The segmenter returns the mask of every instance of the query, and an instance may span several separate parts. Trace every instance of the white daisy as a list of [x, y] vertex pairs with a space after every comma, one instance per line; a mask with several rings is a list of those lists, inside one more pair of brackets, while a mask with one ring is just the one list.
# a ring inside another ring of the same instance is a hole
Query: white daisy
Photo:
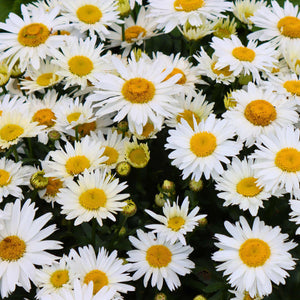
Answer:
[[48, 178], [48, 182], [47, 187], [41, 190], [38, 190], [39, 197], [49, 203], [51, 203], [53, 204], [56, 200], [61, 188], [65, 187], [65, 184], [63, 180], [55, 177], [46, 177]]
[[242, 141], [246, 141], [246, 146], [251, 146], [257, 141], [262, 134], [266, 135], [275, 131], [279, 128], [283, 128], [289, 125], [295, 124], [299, 119], [295, 102], [283, 100], [271, 87], [266, 89], [260, 86], [257, 86], [250, 82], [247, 87], [247, 91], [243, 89], [234, 91], [231, 93], [236, 102], [236, 106], [225, 112], [222, 116], [225, 119], [234, 126], [238, 136]]
[[166, 149], [172, 149], [173, 151], [169, 154], [169, 158], [172, 159], [171, 164], [182, 170], [183, 179], [186, 179], [190, 175], [198, 182], [203, 174], [207, 180], [209, 177], [215, 178], [224, 171], [222, 163], [230, 163], [228, 157], [234, 156], [238, 154], [242, 147], [241, 143], [229, 140], [234, 136], [234, 131], [230, 124], [225, 120], [216, 119], [215, 115], [213, 113], [206, 119], [197, 124], [194, 118], [194, 128], [191, 128], [188, 123], [184, 120], [181, 121], [174, 130], [169, 130], [169, 136], [167, 139]]
[[144, 276], [143, 284], [146, 287], [151, 276], [152, 276], [151, 283], [152, 287], [156, 286], [160, 291], [165, 280], [165, 282], [170, 290], [173, 291], [181, 285], [178, 275], [184, 276], [190, 273], [192, 269], [196, 266], [192, 261], [188, 259], [189, 254], [193, 251], [192, 247], [183, 245], [179, 242], [172, 244], [166, 240], [166, 236], [156, 235], [152, 232], [146, 233], [139, 229], [138, 228], [137, 233], [138, 238], [131, 236], [129, 238], [130, 242], [136, 249], [127, 252], [128, 256], [127, 260], [132, 263], [131, 270], [136, 272], [132, 275], [133, 280], [137, 280], [143, 276]]
[[52, 240], [43, 240], [55, 231], [55, 225], [51, 225], [47, 227], [43, 228], [46, 223], [51, 219], [52, 215], [50, 212], [35, 219], [36, 208], [28, 199], [21, 208], [21, 203], [18, 198], [14, 203], [7, 203], [4, 208], [4, 213], [8, 215], [10, 219], [3, 220], [4, 228], [0, 230], [0, 267], [1, 271], [0, 282], [1, 294], [2, 298], [6, 297], [17, 288], [15, 286], [20, 286], [28, 292], [31, 287], [30, 281], [36, 284], [36, 265], [40, 266], [46, 264], [51, 264], [56, 257], [52, 254], [48, 254], [47, 250], [62, 249], [60, 242]]
[[152, 233], [157, 233], [165, 236], [166, 241], [168, 241], [172, 244], [179, 240], [183, 245], [186, 245], [186, 241], [184, 236], [189, 232], [192, 232], [197, 225], [198, 225], [198, 221], [206, 217], [208, 215], [197, 215], [200, 209], [197, 205], [193, 210], [189, 212], [189, 201], [187, 196], [184, 200], [181, 206], [178, 203], [178, 198], [175, 204], [175, 201], [171, 204], [168, 199], [162, 208], [164, 216], [156, 214], [150, 210], [146, 209], [145, 212], [158, 221], [163, 224], [157, 224], [145, 225], [146, 228], [152, 229]]
[[132, 142], [127, 141], [124, 143], [125, 151], [125, 159], [129, 164], [135, 168], [142, 168], [146, 167], [150, 159], [150, 153], [149, 148], [147, 143], [138, 143], [138, 142], [134, 135]]
[[283, 56], [289, 67], [291, 71], [297, 74], [298, 75], [300, 75], [300, 39], [293, 39], [287, 43], [287, 46], [282, 49], [281, 49]]
[[104, 247], [99, 248], [97, 256], [94, 249], [91, 245], [89, 245], [78, 249], [79, 254], [73, 249], [71, 249], [69, 257], [72, 258], [71, 267], [78, 276], [82, 283], [89, 284], [90, 280], [94, 282], [93, 291], [94, 295], [103, 288], [108, 287], [108, 291], [112, 289], [114, 292], [126, 293], [129, 291], [135, 291], [134, 287], [126, 283], [132, 279], [127, 272], [128, 272], [132, 264], [123, 264], [123, 260], [117, 257], [117, 252], [115, 249], [110, 255]]
[[224, 271], [225, 276], [229, 275], [228, 280], [231, 286], [242, 292], [247, 291], [251, 297], [271, 295], [272, 289], [272, 282], [278, 285], [285, 284], [285, 279], [289, 274], [285, 271], [294, 269], [296, 263], [288, 251], [296, 247], [298, 245], [292, 241], [286, 242], [288, 235], [282, 234], [279, 225], [274, 228], [267, 225], [256, 216], [251, 229], [244, 217], [240, 217], [240, 220], [233, 225], [226, 220], [225, 227], [232, 237], [230, 237], [220, 234], [215, 235], [218, 241], [215, 245], [221, 249], [213, 254], [212, 259], [223, 263], [217, 266], [217, 271]]
[[134, 123], [129, 126], [131, 129], [131, 133], [139, 140], [155, 139], [157, 137], [156, 134], [162, 130], [164, 121], [165, 121], [163, 117], [157, 116], [157, 121], [155, 124], [150, 120], [148, 120], [146, 124], [143, 127], [142, 133], [140, 134], [138, 133]]
[[58, 48], [63, 41], [65, 37], [51, 34], [54, 29], [61, 24], [61, 18], [56, 18], [59, 11], [59, 7], [55, 8], [48, 13], [41, 8], [33, 11], [32, 10], [31, 15], [25, 5], [21, 5], [21, 10], [23, 19], [13, 13], [10, 13], [6, 23], [0, 23], [0, 28], [5, 31], [0, 33], [0, 60], [8, 59], [10, 70], [18, 60], [21, 71], [26, 69], [28, 65], [32, 65], [37, 70], [40, 66], [40, 59], [45, 59], [46, 55], [50, 55], [56, 52]]
[[22, 112], [27, 111], [29, 105], [27, 102], [27, 98], [23, 96], [14, 95], [14, 96], [10, 94], [6, 94], [0, 97], [1, 100], [0, 103], [0, 115], [1, 117], [4, 111], [4, 113], [12, 111], [17, 111]]
[[270, 73], [269, 69], [271, 69], [276, 61], [277, 53], [274, 49], [270, 43], [261, 44], [257, 46], [257, 42], [250, 40], [246, 46], [243, 45], [240, 39], [236, 36], [232, 35], [230, 39], [226, 38], [222, 39], [215, 37], [214, 36], [212, 40], [211, 47], [215, 50], [214, 54], [217, 56], [218, 60], [215, 66], [215, 69], [221, 69], [225, 68], [229, 65], [229, 71], [233, 71], [233, 76], [244, 75], [252, 75], [254, 81], [259, 82], [261, 78], [259, 72], [264, 70], [266, 73]]
[[116, 221], [115, 215], [118, 211], [122, 211], [122, 207], [127, 205], [122, 201], [130, 196], [128, 193], [121, 193], [127, 186], [125, 182], [119, 182], [119, 179], [108, 174], [106, 170], [100, 170], [98, 169], [93, 172], [84, 171], [83, 175], [79, 175], [77, 182], [70, 180], [66, 181], [66, 187], [61, 189], [57, 197], [56, 202], [62, 205], [61, 212], [62, 214], [66, 214], [66, 220], [75, 219], [74, 224], [76, 226], [84, 222], [88, 222], [95, 217], [101, 227], [103, 224], [103, 220], [108, 218], [113, 221]]

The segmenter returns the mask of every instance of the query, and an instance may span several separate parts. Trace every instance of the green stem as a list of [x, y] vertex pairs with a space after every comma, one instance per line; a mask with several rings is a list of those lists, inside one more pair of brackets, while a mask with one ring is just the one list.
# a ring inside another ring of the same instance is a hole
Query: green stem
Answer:
[[125, 24], [123, 24], [125, 23], [121, 24], [122, 30], [122, 41], [125, 41]]
[[79, 140], [79, 134], [78, 130], [78, 126], [79, 125], [75, 126], [75, 137], [77, 143]]
[[19, 157], [16, 146], [14, 144], [13, 147], [13, 152], [15, 157], [15, 161], [18, 162], [19, 161]]

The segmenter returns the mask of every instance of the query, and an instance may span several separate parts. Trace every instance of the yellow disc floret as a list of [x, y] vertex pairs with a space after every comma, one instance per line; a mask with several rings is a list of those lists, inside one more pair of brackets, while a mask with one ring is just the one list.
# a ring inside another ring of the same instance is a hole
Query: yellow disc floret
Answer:
[[172, 230], [177, 232], [178, 231], [180, 230], [185, 223], [185, 219], [179, 216], [175, 216], [173, 217], [168, 220], [168, 228], [172, 229]]
[[269, 245], [264, 241], [260, 239], [256, 238], [250, 238], [245, 241], [240, 247], [239, 251], [239, 255], [244, 264], [245, 264], [249, 267], [256, 267], [263, 266], [271, 254], [271, 251]]
[[216, 69], [215, 66], [217, 62], [213, 62], [211, 65], [211, 69], [213, 72], [214, 73], [219, 76], [220, 75], [222, 75], [226, 77], [230, 76], [230, 75], [234, 72], [230, 71], [230, 67], [228, 66], [225, 67], [220, 69]]
[[77, 121], [79, 118], [81, 114], [81, 112], [76, 112], [69, 114], [67, 117], [67, 121], [70, 123], [74, 121]]
[[242, 195], [246, 197], [254, 197], [260, 193], [263, 189], [263, 188], [258, 186], [256, 183], [257, 179], [253, 177], [246, 177], [248, 178], [243, 178], [243, 179], [239, 181], [236, 187], [237, 192]]
[[46, 73], [42, 74], [36, 78], [36, 83], [41, 86], [46, 87], [58, 81], [59, 77], [59, 76], [55, 74], [50, 72], [51, 73]]
[[256, 55], [254, 50], [253, 52], [253, 50], [246, 47], [240, 46], [242, 47], [237, 47], [232, 50], [232, 55], [236, 58], [241, 61], [245, 61], [252, 62], [255, 58]]
[[129, 27], [125, 30], [125, 40], [126, 42], [131, 43], [140, 36], [143, 37], [146, 35], [146, 31], [143, 27], [136, 25]]
[[171, 261], [172, 259], [172, 254], [168, 247], [167, 247], [163, 245], [154, 245], [150, 247], [149, 247], [146, 253], [146, 259], [150, 266], [156, 268], [160, 268], [167, 267]]
[[37, 47], [42, 44], [44, 44], [50, 35], [50, 32], [48, 28], [44, 24], [40, 23], [33, 23], [23, 27], [19, 32], [18, 35], [18, 40], [20, 44], [26, 47]]
[[126, 81], [123, 86], [122, 89], [122, 93], [124, 97], [126, 100], [131, 102], [132, 103], [139, 103], [137, 104], [147, 103], [152, 100], [155, 94], [155, 88], [154, 84], [146, 79], [137, 77], [138, 78], [133, 78]]
[[71, 176], [77, 175], [83, 172], [84, 170], [89, 168], [90, 166], [90, 162], [86, 156], [82, 155], [77, 155], [79, 156], [70, 157], [67, 161], [65, 165], [66, 170], [68, 174], [73, 175]]
[[84, 283], [87, 284], [91, 281], [93, 281], [93, 294], [95, 295], [102, 287], [106, 286], [109, 282], [107, 275], [103, 272], [99, 270], [93, 270], [91, 271], [85, 275], [84, 279]]
[[45, 126], [50, 127], [54, 126], [56, 118], [56, 117], [53, 111], [49, 108], [45, 108], [37, 111], [32, 118], [32, 121], [40, 123], [38, 124], [41, 125], [47, 125]]
[[288, 92], [294, 95], [299, 96], [300, 96], [300, 80], [289, 80], [285, 82], [283, 86]]
[[79, 198], [79, 202], [81, 205], [83, 207], [88, 210], [96, 210], [100, 208], [101, 207], [105, 207], [105, 205], [107, 201], [107, 197], [105, 193], [102, 189], [96, 188], [92, 188], [94, 189], [90, 189], [82, 193]]
[[300, 19], [296, 17], [292, 16], [285, 16], [278, 21], [277, 26], [278, 29], [282, 35], [291, 38], [300, 38]]
[[198, 9], [204, 6], [205, 5], [205, 1], [201, 0], [175, 0], [174, 3], [174, 9], [177, 11], [181, 11], [190, 12]]
[[176, 83], [177, 84], [185, 84], [186, 82], [186, 77], [183, 71], [177, 68], [174, 68], [170, 74], [168, 74], [164, 80], [165, 81], [169, 79], [175, 75], [180, 74], [181, 74], [181, 76]]
[[211, 155], [214, 151], [217, 146], [216, 139], [215, 135], [209, 132], [198, 132], [200, 133], [195, 133], [190, 140], [190, 148], [193, 153], [198, 157], [205, 157]]
[[56, 288], [60, 288], [69, 281], [69, 271], [67, 270], [57, 270], [51, 274], [50, 279], [51, 284]]
[[46, 188], [46, 191], [45, 196], [54, 197], [56, 196], [59, 191], [63, 186], [63, 182], [59, 179], [54, 177], [49, 177], [48, 180], [48, 184]]
[[183, 118], [189, 125], [193, 130], [194, 128], [194, 120], [195, 118], [197, 125], [201, 121], [200, 117], [194, 112], [190, 110], [186, 109], [185, 110], [177, 115], [176, 119], [179, 124]]
[[275, 159], [275, 165], [282, 170], [286, 172], [296, 172], [300, 171], [300, 151], [294, 148], [289, 147], [285, 148], [284, 148], [277, 152]]
[[10, 183], [11, 179], [10, 173], [3, 169], [0, 169], [0, 187], [2, 187], [8, 185]]
[[26, 245], [24, 241], [17, 236], [16, 235], [12, 235], [5, 238], [0, 242], [0, 257], [2, 260], [11, 261], [15, 261], [21, 258], [24, 254], [26, 249]]
[[104, 151], [103, 156], [107, 156], [108, 158], [104, 163], [104, 164], [109, 165], [111, 165], [117, 162], [119, 157], [119, 153], [115, 148], [107, 146], [105, 146], [105, 150]]
[[76, 14], [79, 20], [87, 24], [94, 24], [98, 22], [99, 22], [102, 17], [102, 13], [100, 9], [97, 6], [93, 5], [87, 4], [77, 9]]
[[20, 126], [16, 124], [6, 124], [8, 125], [4, 125], [0, 130], [0, 138], [8, 142], [12, 141], [16, 139], [21, 135], [24, 133], [24, 129]]
[[77, 76], [82, 77], [87, 75], [91, 73], [91, 72], [94, 68], [94, 65], [92, 61], [88, 57], [80, 55], [76, 55], [69, 59], [68, 64], [70, 72]]

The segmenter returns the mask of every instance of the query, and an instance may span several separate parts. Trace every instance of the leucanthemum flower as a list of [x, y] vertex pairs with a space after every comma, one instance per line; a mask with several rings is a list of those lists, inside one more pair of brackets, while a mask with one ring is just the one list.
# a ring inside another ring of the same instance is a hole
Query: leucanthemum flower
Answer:
[[40, 266], [46, 264], [50, 264], [57, 258], [52, 254], [48, 253], [47, 250], [62, 249], [60, 241], [50, 240], [44, 240], [56, 230], [55, 225], [44, 227], [47, 222], [51, 219], [52, 214], [48, 213], [35, 218], [36, 209], [34, 204], [30, 203], [29, 199], [21, 206], [21, 202], [18, 198], [14, 203], [9, 203], [4, 206], [4, 213], [10, 218], [3, 220], [4, 228], [0, 230], [0, 262], [1, 274], [0, 278], [1, 298], [6, 297], [16, 289], [16, 286], [20, 286], [28, 292], [31, 287], [30, 281], [36, 284], [36, 265]]
[[222, 39], [215, 37], [214, 36], [212, 40], [211, 47], [215, 50], [214, 54], [217, 56], [218, 60], [215, 66], [215, 69], [220, 69], [225, 68], [229, 65], [229, 71], [233, 71], [233, 76], [244, 75], [252, 75], [253, 81], [257, 82], [261, 81], [259, 71], [265, 71], [266, 73], [270, 73], [269, 69], [273, 67], [276, 61], [277, 53], [270, 43], [265, 43], [257, 46], [257, 42], [250, 40], [246, 46], [244, 46], [238, 37], [233, 34], [230, 39], [226, 38]]
[[88, 32], [92, 36], [96, 34], [100, 36], [101, 40], [105, 40], [105, 35], [109, 34], [107, 27], [114, 23], [122, 23], [119, 17], [119, 13], [117, 9], [117, 4], [115, 0], [74, 0], [70, 1], [62, 1], [62, 18], [65, 24], [71, 23], [73, 27], [77, 29], [81, 32]]
[[243, 89], [234, 91], [231, 93], [236, 102], [236, 106], [226, 111], [222, 116], [225, 119], [234, 126], [237, 134], [241, 141], [246, 141], [246, 146], [250, 146], [257, 142], [262, 134], [266, 135], [275, 131], [279, 128], [283, 128], [289, 125], [295, 124], [299, 119], [295, 102], [285, 100], [276, 93], [274, 91], [271, 86], [266, 89], [260, 86], [257, 86], [250, 82], [247, 87], [247, 91]]
[[116, 292], [125, 293], [129, 291], [135, 291], [134, 287], [126, 283], [132, 279], [127, 272], [128, 272], [132, 264], [123, 264], [123, 260], [117, 257], [117, 252], [115, 249], [111, 254], [103, 247], [99, 248], [97, 255], [92, 245], [89, 245], [82, 248], [78, 248], [78, 253], [72, 248], [69, 255], [71, 259], [71, 267], [80, 279], [82, 283], [89, 284], [92, 280], [93, 284], [93, 293], [94, 295], [103, 289], [113, 290], [115, 295]]
[[241, 161], [237, 158], [233, 158], [232, 162], [219, 178], [216, 179], [215, 189], [220, 192], [216, 195], [220, 198], [224, 200], [223, 206], [238, 205], [241, 210], [248, 210], [252, 216], [256, 216], [259, 208], [263, 206], [263, 201], [268, 199], [274, 195], [278, 197], [282, 195], [279, 193], [272, 194], [263, 187], [265, 186], [260, 186], [257, 184], [257, 180], [253, 166], [254, 163], [252, 159], [247, 160], [246, 158]]
[[143, 129], [142, 133], [138, 133], [134, 123], [130, 125], [131, 131], [131, 132], [138, 140], [142, 140], [153, 139], [157, 137], [156, 134], [162, 130], [165, 119], [163, 117], [159, 117], [158, 115], [157, 121], [155, 124], [149, 120], [147, 122], [143, 127]]
[[48, 181], [48, 183], [46, 187], [44, 189], [38, 190], [39, 197], [49, 203], [53, 204], [56, 200], [61, 188], [65, 187], [65, 184], [63, 180], [59, 178], [53, 177], [47, 177]]
[[7, 59], [10, 70], [18, 60], [21, 71], [26, 69], [28, 65], [32, 65], [37, 70], [40, 66], [40, 59], [45, 59], [46, 55], [50, 55], [55, 53], [63, 41], [65, 37], [51, 34], [55, 28], [61, 24], [61, 18], [57, 17], [59, 11], [59, 7], [52, 9], [49, 13], [42, 9], [36, 9], [30, 13], [29, 12], [25, 5], [21, 5], [22, 18], [13, 13], [10, 13], [6, 23], [0, 23], [0, 29], [5, 30], [0, 35], [0, 60]]
[[233, 293], [235, 297], [230, 299], [231, 300], [262, 300], [262, 298], [258, 296], [250, 297], [249, 293], [245, 291], [242, 292], [238, 290], [229, 290], [229, 292]]
[[284, 58], [287, 64], [291, 71], [298, 75], [300, 75], [300, 39], [298, 40], [294, 39], [294, 40], [289, 41], [287, 45], [282, 49], [281, 50]]
[[0, 117], [4, 113], [12, 111], [16, 111], [23, 112], [28, 110], [29, 105], [26, 97], [22, 96], [14, 95], [14, 96], [9, 93], [10, 94], [6, 94], [0, 97]]
[[300, 164], [300, 131], [292, 126], [285, 127], [287, 128], [277, 129], [274, 133], [267, 135], [262, 135], [260, 138], [261, 144], [257, 144], [258, 149], [250, 156], [255, 158], [255, 163], [253, 166], [256, 172], [257, 180], [258, 185], [263, 185], [268, 190], [275, 191], [278, 189], [283, 189], [292, 196], [300, 197], [299, 188]]
[[137, 231], [137, 238], [132, 236], [129, 237], [130, 243], [137, 249], [128, 251], [127, 253], [129, 257], [127, 259], [132, 265], [130, 270], [136, 272], [132, 275], [133, 280], [137, 280], [143, 276], [144, 276], [143, 282], [145, 287], [146, 287], [151, 276], [152, 276], [151, 283], [152, 287], [156, 286], [160, 291], [165, 280], [165, 282], [170, 290], [173, 291], [181, 285], [178, 275], [184, 276], [190, 273], [195, 266], [195, 264], [187, 258], [194, 249], [188, 245], [186, 247], [179, 242], [172, 244], [168, 241], [166, 241], [166, 236], [156, 235], [152, 232], [146, 233], [139, 229]]
[[163, 1], [157, 0], [149, 0], [150, 16], [156, 17], [159, 28], [163, 28], [164, 32], [167, 33], [173, 30], [177, 25], [184, 25], [187, 21], [193, 26], [197, 26], [201, 25], [204, 19], [213, 20], [220, 17], [225, 17], [221, 13], [231, 9], [231, 3], [226, 1], [220, 0], [193, 1], [185, 0], [167, 0]]
[[173, 150], [168, 156], [172, 160], [171, 164], [182, 170], [182, 175], [184, 180], [191, 174], [191, 179], [195, 179], [197, 182], [203, 174], [207, 180], [209, 177], [215, 178], [224, 171], [222, 163], [228, 163], [230, 162], [228, 158], [238, 154], [242, 147], [242, 143], [229, 140], [234, 136], [234, 130], [226, 120], [217, 119], [213, 113], [206, 120], [202, 120], [198, 125], [194, 118], [194, 128], [190, 127], [188, 123], [184, 120], [176, 126], [175, 130], [169, 130], [169, 136], [165, 148]]
[[168, 241], [172, 244], [179, 240], [183, 245], [186, 245], [186, 241], [184, 236], [189, 232], [192, 232], [197, 225], [198, 225], [198, 221], [206, 217], [208, 215], [197, 215], [200, 209], [197, 205], [193, 210], [189, 212], [189, 201], [187, 196], [184, 200], [181, 205], [178, 204], [178, 200], [171, 205], [170, 201], [168, 199], [166, 202], [162, 209], [163, 209], [163, 215], [159, 215], [147, 209], [144, 211], [148, 214], [153, 218], [163, 224], [155, 224], [145, 225], [146, 228], [152, 229], [152, 232], [163, 235], [167, 241]]
[[223, 224], [232, 237], [230, 237], [220, 234], [215, 235], [218, 241], [215, 245], [221, 249], [213, 254], [212, 259], [218, 262], [223, 262], [217, 266], [217, 271], [224, 271], [224, 275], [228, 276], [228, 280], [231, 286], [242, 292], [247, 291], [251, 297], [259, 296], [261, 297], [271, 294], [272, 290], [272, 282], [278, 285], [285, 284], [285, 279], [289, 274], [285, 271], [294, 269], [295, 265], [294, 259], [288, 251], [296, 247], [298, 245], [291, 241], [287, 242], [288, 234], [282, 234], [279, 225], [274, 228], [267, 225], [256, 216], [251, 229], [244, 217], [240, 217], [240, 220], [233, 225], [227, 221]]
[[128, 141], [124, 143], [125, 153], [125, 159], [129, 164], [135, 168], [145, 168], [148, 163], [150, 159], [150, 153], [149, 148], [147, 143], [138, 143], [137, 139], [133, 136], [133, 141], [131, 142]]
[[230, 35], [235, 35], [237, 34], [236, 30], [237, 24], [235, 19], [233, 17], [230, 21], [230, 18], [226, 17], [228, 18], [221, 18], [216, 22], [215, 23], [213, 29], [213, 35], [220, 38], [229, 38], [232, 36]]
[[93, 172], [88, 172], [86, 169], [81, 176], [80, 174], [76, 183], [72, 180], [65, 181], [66, 187], [61, 189], [57, 197], [56, 202], [62, 205], [61, 212], [62, 214], [66, 214], [66, 219], [70, 220], [75, 218], [74, 225], [76, 226], [84, 222], [88, 222], [93, 218], [95, 218], [101, 227], [103, 224], [103, 220], [108, 218], [113, 221], [116, 221], [114, 214], [121, 210], [125, 203], [121, 201], [131, 196], [127, 193], [121, 193], [127, 186], [125, 182], [120, 183], [118, 178], [115, 178], [107, 173], [107, 170], [101, 170], [97, 169]]

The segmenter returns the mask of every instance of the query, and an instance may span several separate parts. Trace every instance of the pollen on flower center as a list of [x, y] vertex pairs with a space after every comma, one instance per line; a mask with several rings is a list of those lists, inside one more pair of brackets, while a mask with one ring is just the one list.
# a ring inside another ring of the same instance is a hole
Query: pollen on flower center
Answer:
[[152, 100], [155, 94], [155, 88], [154, 84], [146, 79], [137, 77], [138, 78], [133, 78], [128, 80], [123, 84], [122, 91], [124, 98], [132, 103], [137, 103], [141, 104], [143, 103], [147, 103]]
[[41, 74], [36, 80], [36, 83], [41, 86], [43, 86], [45, 87], [50, 85], [55, 82], [59, 79], [59, 76], [53, 73], [43, 73], [45, 74]]
[[81, 136], [82, 137], [90, 134], [90, 132], [95, 130], [96, 128], [96, 121], [92, 121], [94, 122], [85, 123], [77, 125], [77, 130], [78, 132]]
[[15, 235], [14, 235], [4, 238], [0, 243], [0, 257], [2, 260], [11, 261], [15, 261], [21, 258], [24, 254], [26, 249], [26, 245], [25, 242]]
[[88, 210], [96, 210], [100, 208], [101, 207], [105, 207], [106, 201], [107, 203], [107, 198], [105, 193], [102, 189], [96, 188], [92, 188], [94, 189], [90, 189], [82, 193], [79, 198], [79, 202], [81, 205], [83, 207]]
[[178, 84], [185, 84], [186, 82], [186, 77], [183, 71], [177, 68], [174, 68], [170, 74], [168, 74], [164, 80], [165, 81], [169, 79], [175, 75], [180, 74], [182, 75], [180, 79], [179, 78], [177, 82], [175, 83]]
[[67, 116], [67, 120], [70, 124], [72, 121], [77, 121], [79, 118], [81, 114], [81, 112], [75, 112], [70, 114]]
[[292, 38], [300, 38], [300, 19], [296, 17], [292, 16], [285, 16], [278, 21], [277, 26], [277, 27], [281, 34], [287, 37]]
[[247, 120], [253, 124], [257, 126], [267, 126], [271, 124], [276, 118], [277, 117], [277, 113], [275, 108], [272, 104], [265, 100], [254, 100], [249, 103], [246, 107], [244, 111], [244, 115]]
[[76, 55], [69, 59], [68, 63], [70, 72], [80, 77], [86, 76], [86, 75], [90, 74], [94, 67], [93, 63], [88, 57], [80, 55]]
[[135, 38], [136, 40], [139, 36], [144, 37], [146, 35], [146, 31], [143, 27], [136, 25], [129, 27], [125, 30], [125, 41], [129, 43], [135, 42], [134, 41]]
[[204, 6], [205, 5], [205, 1], [201, 0], [175, 0], [174, 3], [174, 9], [177, 11], [183, 11], [188, 12], [196, 10]]
[[239, 255], [244, 264], [245, 264], [250, 267], [256, 267], [263, 266], [271, 254], [271, 251], [269, 245], [264, 241], [260, 239], [254, 238], [250, 238], [245, 241], [240, 247], [239, 251]]
[[11, 180], [10, 173], [3, 169], [0, 169], [0, 187], [1, 187], [5, 186], [9, 184]]
[[135, 148], [137, 149], [133, 149], [128, 155], [131, 162], [137, 165], [143, 165], [147, 164], [148, 160], [147, 156], [144, 150], [145, 149], [139, 148]]
[[55, 197], [59, 191], [59, 189], [61, 189], [63, 185], [63, 183], [60, 179], [52, 177], [49, 177], [48, 180], [48, 184], [47, 184], [45, 196]]
[[16, 139], [21, 135], [24, 133], [24, 129], [20, 126], [15, 124], [6, 124], [8, 125], [4, 125], [0, 130], [0, 138], [3, 140], [8, 141], [6, 142], [12, 141]]
[[214, 151], [217, 146], [216, 139], [216, 138], [212, 133], [208, 132], [198, 132], [200, 133], [195, 133], [190, 140], [190, 148], [191, 150], [196, 156], [201, 157], [205, 157], [211, 155]]
[[279, 152], [277, 152], [275, 159], [275, 165], [282, 170], [288, 172], [296, 172], [300, 171], [300, 151], [294, 148], [289, 147], [281, 149]]
[[117, 162], [118, 158], [119, 158], [119, 154], [117, 150], [115, 148], [107, 146], [105, 146], [105, 150], [104, 151], [103, 156], [107, 156], [108, 158], [104, 163], [107, 165], [111, 165]]
[[32, 118], [32, 121], [40, 123], [38, 124], [41, 125], [45, 125], [48, 127], [52, 127], [55, 123], [56, 117], [54, 113], [51, 109], [47, 108], [45, 108], [37, 111]]
[[69, 271], [67, 270], [57, 270], [51, 274], [50, 281], [52, 285], [56, 288], [60, 288], [69, 281]]
[[211, 65], [211, 69], [216, 75], [220, 75], [222, 74], [224, 76], [229, 76], [234, 72], [230, 71], [230, 66], [226, 66], [226, 67], [220, 69], [216, 69], [215, 66], [217, 62], [213, 62]]
[[155, 268], [159, 268], [166, 267], [168, 266], [172, 259], [172, 254], [168, 247], [167, 247], [163, 245], [154, 245], [150, 247], [149, 247], [146, 253], [146, 259], [150, 266]]
[[300, 80], [288, 80], [290, 81], [286, 81], [283, 86], [288, 92], [295, 95], [300, 96]]
[[76, 14], [79, 20], [85, 23], [90, 24], [94, 24], [98, 22], [99, 22], [102, 17], [102, 13], [100, 9], [97, 6], [88, 4], [77, 9]]
[[40, 44], [44, 44], [50, 35], [50, 32], [48, 28], [44, 24], [40, 23], [33, 23], [23, 27], [19, 32], [18, 35], [18, 40], [21, 45], [28, 47], [36, 47], [40, 45]]
[[154, 130], [154, 125], [151, 123], [147, 123], [143, 126], [143, 130], [142, 135], [144, 138], [148, 138]]
[[107, 275], [103, 272], [99, 270], [93, 270], [91, 271], [85, 275], [84, 279], [84, 283], [87, 284], [91, 281], [93, 281], [93, 294], [95, 295], [102, 287], [106, 286], [109, 282]]
[[65, 166], [67, 173], [73, 176], [82, 173], [86, 168], [87, 170], [90, 166], [90, 162], [87, 157], [82, 155], [77, 155], [79, 156], [70, 157], [67, 161], [65, 165]]
[[179, 231], [185, 223], [185, 219], [179, 216], [177, 216], [170, 218], [168, 221], [168, 228], [170, 228], [174, 231]]
[[192, 111], [190, 110], [185, 109], [185, 110], [177, 115], [176, 119], [179, 124], [183, 118], [189, 125], [193, 130], [194, 128], [194, 121], [193, 119], [195, 118], [197, 125], [201, 121], [200, 117]]
[[243, 47], [237, 47], [232, 50], [232, 55], [236, 58], [241, 61], [245, 61], [252, 62], [255, 58], [256, 54], [254, 53], [256, 52], [251, 49], [241, 46]]
[[253, 177], [246, 177], [248, 178], [243, 178], [243, 179], [239, 181], [236, 187], [237, 192], [242, 195], [246, 197], [253, 197], [259, 194], [263, 189], [262, 187], [257, 186], [256, 182], [257, 180], [257, 179]]

